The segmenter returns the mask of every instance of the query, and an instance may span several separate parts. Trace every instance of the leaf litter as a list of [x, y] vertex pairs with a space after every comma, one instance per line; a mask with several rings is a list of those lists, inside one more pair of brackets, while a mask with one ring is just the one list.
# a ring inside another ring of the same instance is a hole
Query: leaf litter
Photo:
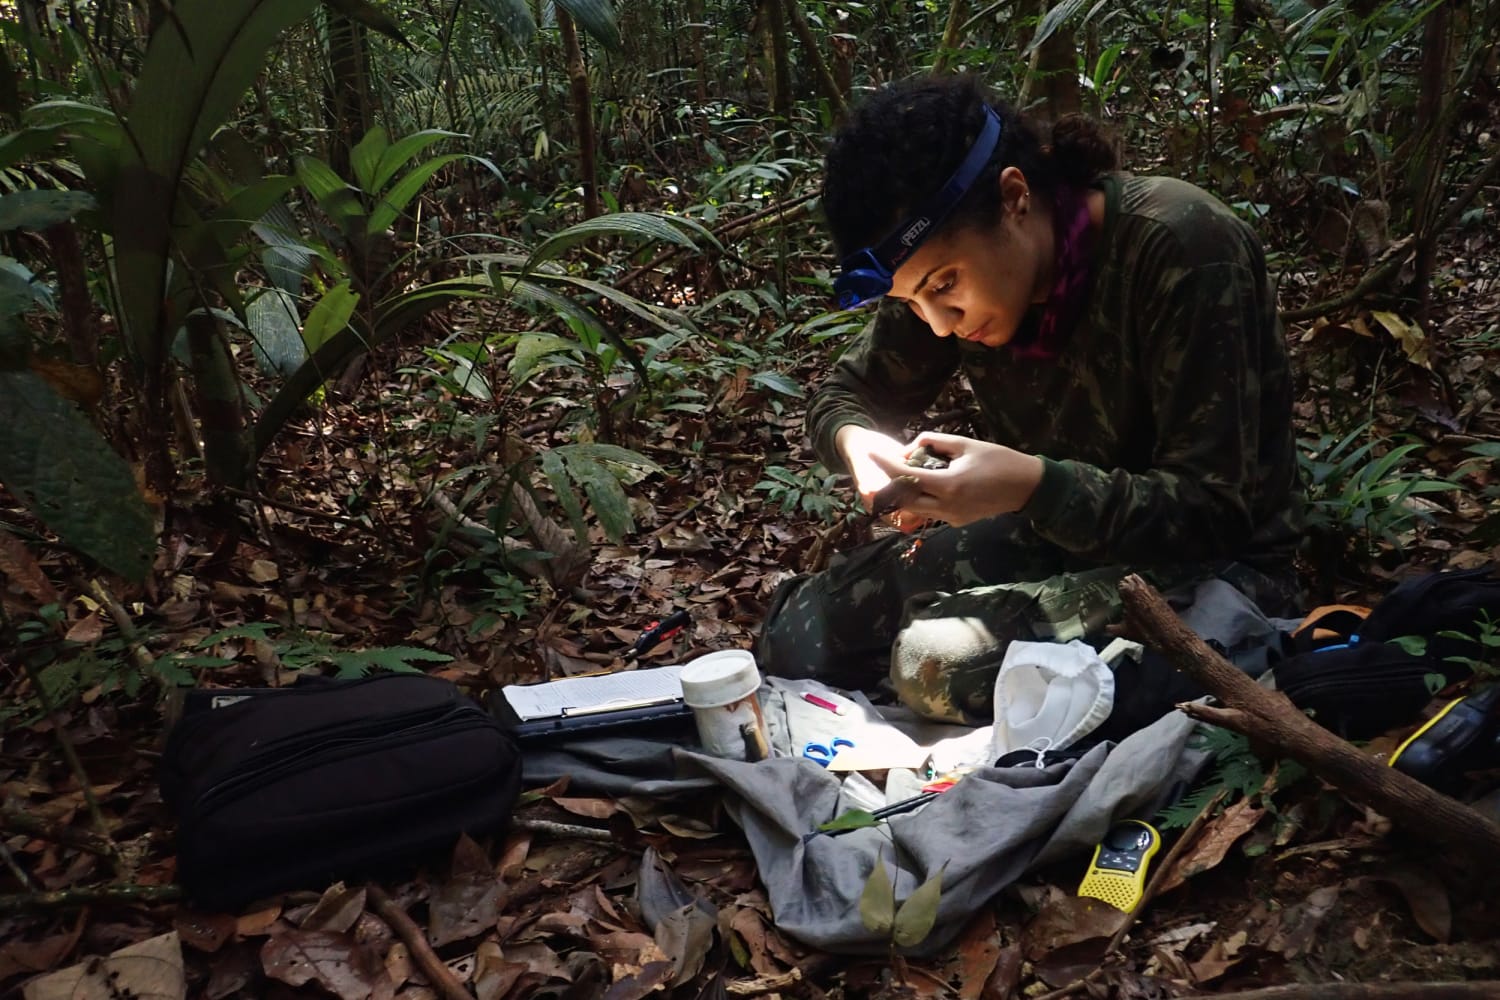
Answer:
[[[632, 442], [668, 470], [637, 482], [639, 531], [618, 544], [593, 536], [594, 555], [583, 594], [534, 585], [526, 608], [510, 615], [474, 553], [440, 543], [446, 520], [424, 496], [433, 479], [401, 457], [434, 452], [432, 399], [411, 382], [376, 402], [328, 405], [319, 430], [295, 430], [268, 455], [261, 490], [284, 506], [235, 501], [228, 518], [208, 504], [185, 504], [164, 537], [157, 592], [121, 595], [158, 663], [181, 659], [197, 682], [233, 686], [290, 683], [300, 672], [381, 667], [349, 652], [369, 648], [423, 650], [442, 659], [416, 664], [472, 690], [623, 665], [622, 652], [647, 622], [681, 606], [694, 611], [694, 625], [646, 661], [666, 664], [715, 648], [749, 645], [776, 582], [826, 563], [832, 537], [845, 549], [869, 534], [863, 520], [831, 527], [800, 513], [785, 513], [754, 490], [765, 463], [807, 470], [812, 458], [789, 434], [795, 414], [776, 412], [745, 370], [727, 379], [707, 414], [653, 428], [654, 441]], [[1305, 783], [1276, 793], [1282, 811], [1306, 802], [1307, 828], [1271, 828], [1267, 807], [1238, 802], [1209, 820], [1109, 965], [1099, 969], [1102, 947], [1124, 917], [1074, 896], [1084, 859], [1028, 877], [994, 907], [978, 913], [946, 954], [905, 966], [914, 995], [984, 998], [1045, 991], [1099, 972], [1088, 987], [1131, 998], [1283, 983], [1321, 975], [1331, 954], [1350, 978], [1494, 975], [1496, 919], [1439, 860], [1386, 838], [1386, 827]], [[627, 830], [629, 842], [583, 845], [516, 828], [495, 841], [461, 843], [451, 859], [387, 890], [479, 998], [709, 996], [729, 986], [786, 982], [786, 996], [885, 983], [890, 964], [813, 954], [778, 930], [741, 839], [708, 797], [695, 808], [572, 796], [557, 788], [524, 804], [518, 814]], [[268, 995], [438, 997], [407, 944], [374, 912], [360, 885], [280, 897], [235, 914], [201, 914], [170, 902], [110, 903], [71, 912], [0, 913], [0, 982], [83, 968], [75, 984], [140, 945], [170, 937], [176, 953], [133, 963], [214, 999]], [[1395, 545], [1377, 538], [1365, 578], [1341, 582], [1339, 598], [1367, 598], [1404, 573], [1494, 559], [1500, 534], [1487, 535], [1500, 455], [1470, 450], [1500, 439], [1493, 346], [1472, 335], [1500, 314], [1483, 301], [1420, 326], [1399, 311], [1361, 311], [1298, 342], [1301, 356], [1340, 351], [1362, 364], [1389, 340], [1400, 363], [1374, 432], [1418, 433], [1431, 467], [1464, 483]], [[62, 829], [89, 831], [89, 804], [55, 757], [54, 731], [62, 727], [80, 745], [106, 825], [142, 886], [164, 886], [173, 878], [152, 771], [162, 719], [126, 691], [127, 679], [83, 672], [65, 680], [81, 696], [57, 717], [8, 721], [0, 798]], [[63, 600], [54, 583], [65, 568], [0, 531], [0, 568], [15, 585], [0, 596], [15, 619], [56, 605], [55, 639], [124, 657], [120, 624], [96, 604]], [[107, 878], [108, 858], [7, 827], [3, 845], [43, 891], [82, 888]], [[545, 429], [523, 437], [536, 449], [562, 442]], [[1309, 424], [1321, 403], [1309, 390], [1298, 411]], [[137, 996], [179, 995], [142, 980]], [[380, 437], [378, 458], [362, 446]]]

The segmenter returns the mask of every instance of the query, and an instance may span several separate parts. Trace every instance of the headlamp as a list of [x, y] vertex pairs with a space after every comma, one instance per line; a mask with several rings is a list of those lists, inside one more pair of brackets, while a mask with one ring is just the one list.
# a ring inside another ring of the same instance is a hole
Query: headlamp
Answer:
[[984, 105], [985, 120], [980, 132], [964, 159], [944, 184], [918, 212], [902, 222], [876, 246], [861, 249], [847, 256], [841, 263], [841, 272], [833, 284], [840, 308], [851, 309], [890, 293], [894, 272], [947, 217], [969, 190], [997, 147], [1002, 131], [1001, 119], [991, 107]]

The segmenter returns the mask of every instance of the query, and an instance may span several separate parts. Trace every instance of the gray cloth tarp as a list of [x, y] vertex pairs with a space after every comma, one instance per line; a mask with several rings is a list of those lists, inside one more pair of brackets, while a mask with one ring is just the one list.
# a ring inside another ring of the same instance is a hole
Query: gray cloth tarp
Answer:
[[[792, 754], [753, 764], [715, 758], [678, 746], [642, 740], [597, 739], [524, 755], [523, 776], [528, 788], [569, 776], [571, 792], [674, 797], [722, 787], [730, 814], [743, 829], [780, 929], [809, 945], [832, 953], [886, 953], [889, 939], [864, 927], [858, 902], [878, 858], [894, 878], [897, 902], [941, 870], [942, 890], [935, 928], [911, 954], [928, 954], [948, 944], [976, 912], [1029, 870], [1075, 856], [1082, 862], [1115, 820], [1147, 817], [1200, 771], [1205, 756], [1188, 744], [1196, 725], [1177, 711], [1118, 743], [1097, 745], [1079, 757], [1042, 766], [980, 767], [917, 811], [835, 837], [808, 835], [850, 806], [841, 776]], [[1200, 634], [1255, 656], [1254, 632], [1267, 640], [1277, 629], [1226, 585], [1208, 584], [1182, 616]]]

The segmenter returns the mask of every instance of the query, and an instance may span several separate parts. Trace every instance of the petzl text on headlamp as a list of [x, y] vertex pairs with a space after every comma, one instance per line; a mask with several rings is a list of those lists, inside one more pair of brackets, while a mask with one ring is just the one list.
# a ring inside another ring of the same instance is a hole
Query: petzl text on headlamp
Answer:
[[890, 291], [894, 273], [928, 236], [940, 226], [973, 184], [998, 145], [1002, 129], [1001, 119], [993, 109], [984, 105], [985, 119], [980, 132], [964, 159], [945, 183], [920, 210], [901, 223], [876, 246], [860, 249], [840, 262], [842, 273], [833, 281], [840, 308], [851, 309], [885, 295]]

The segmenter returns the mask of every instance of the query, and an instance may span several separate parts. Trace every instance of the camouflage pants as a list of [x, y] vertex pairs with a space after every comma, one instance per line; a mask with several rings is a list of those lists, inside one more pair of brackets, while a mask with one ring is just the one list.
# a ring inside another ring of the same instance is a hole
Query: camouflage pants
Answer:
[[1085, 562], [1036, 535], [1024, 518], [1001, 515], [959, 528], [943, 526], [922, 533], [920, 547], [912, 554], [910, 536], [890, 536], [840, 555], [826, 571], [785, 580], [776, 591], [755, 650], [760, 667], [771, 676], [813, 678], [840, 688], [869, 688], [887, 674], [898, 699], [929, 718], [976, 725], [989, 722], [994, 682], [1010, 640], [1105, 641], [1105, 628], [1122, 616], [1117, 583], [1130, 572], [1140, 572], [1160, 590], [1170, 593], [1216, 576], [1236, 587], [1272, 615], [1290, 612], [1299, 602], [1293, 571], [1271, 576], [1231, 561], [1157, 567], [1102, 566]]

